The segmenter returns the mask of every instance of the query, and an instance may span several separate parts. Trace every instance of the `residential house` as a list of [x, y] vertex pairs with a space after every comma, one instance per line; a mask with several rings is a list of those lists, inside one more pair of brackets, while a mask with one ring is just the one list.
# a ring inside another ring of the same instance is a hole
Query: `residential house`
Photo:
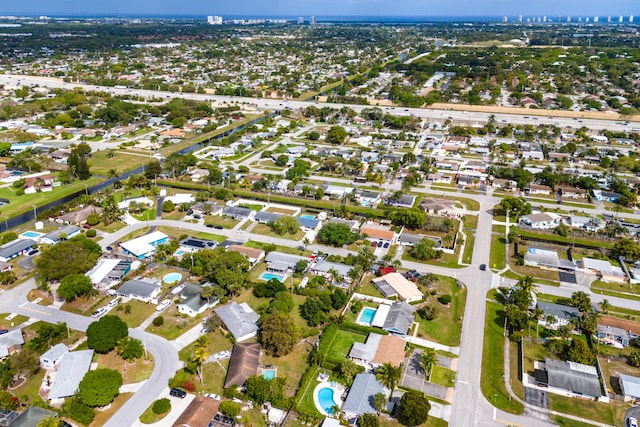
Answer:
[[224, 384], [224, 388], [234, 387], [243, 387], [248, 378], [257, 374], [259, 366], [261, 353], [261, 345], [258, 343], [237, 343], [234, 344]]
[[420, 202], [419, 208], [426, 212], [444, 216], [453, 217], [459, 217], [460, 212], [456, 206], [456, 202], [452, 200], [436, 198], [423, 198]]
[[609, 261], [589, 258], [586, 257], [581, 260], [585, 273], [597, 275], [602, 280], [607, 282], [624, 283], [627, 281], [627, 277], [621, 267], [613, 266]]
[[80, 234], [81, 228], [75, 225], [68, 225], [59, 229], [46, 234], [42, 236], [38, 239], [39, 243], [43, 244], [54, 245], [64, 240], [66, 240]]
[[396, 199], [392, 197], [388, 197], [384, 199], [384, 203], [389, 206], [408, 208], [412, 208], [415, 203], [416, 197], [412, 195], [406, 194], [402, 194], [400, 198]]
[[17, 239], [10, 242], [0, 246], [0, 261], [3, 262], [8, 262], [8, 261], [31, 251], [36, 243], [34, 240], [28, 239]]
[[360, 233], [361, 237], [370, 241], [380, 241], [392, 243], [395, 237], [395, 233], [388, 227], [377, 226], [373, 225], [366, 225], [361, 228]]
[[191, 317], [195, 317], [196, 315], [204, 313], [208, 309], [214, 307], [219, 301], [217, 297], [213, 296], [208, 299], [201, 297], [202, 286], [193, 284], [186, 284], [180, 293], [181, 302], [177, 304], [178, 311], [182, 314], [185, 314]]
[[574, 199], [585, 199], [587, 196], [587, 191], [585, 190], [570, 186], [556, 185], [556, 192], [560, 194], [563, 197]]
[[524, 190], [525, 194], [532, 195], [550, 195], [552, 191], [551, 187], [545, 185], [533, 184], [529, 184]]
[[600, 190], [593, 190], [593, 197], [595, 201], [602, 201], [606, 202], [615, 203], [620, 199], [621, 195], [617, 193], [604, 191]]
[[237, 220], [242, 220], [250, 218], [254, 215], [254, 211], [252, 209], [245, 207], [241, 207], [227, 206], [222, 209], [222, 215], [231, 217]]
[[574, 396], [593, 399], [599, 398], [602, 394], [599, 377], [596, 368], [592, 366], [569, 361], [560, 361], [547, 358], [544, 363], [539, 362], [538, 366], [535, 370], [535, 377], [536, 383], [540, 386], [546, 387], [548, 391], [553, 393], [572, 397]]
[[640, 400], [640, 378], [634, 376], [623, 374], [619, 374], [619, 382], [622, 393], [626, 402], [632, 401], [636, 401]]
[[530, 266], [542, 268], [546, 269], [557, 270], [560, 264], [560, 260], [558, 256], [557, 251], [553, 250], [545, 250], [537, 248], [530, 247], [527, 251], [524, 256], [524, 261], [525, 265]]
[[517, 184], [515, 181], [506, 179], [494, 178], [494, 179], [491, 185], [494, 188], [505, 191], [515, 191], [517, 188]]
[[335, 198], [340, 199], [346, 195], [351, 194], [354, 190], [354, 188], [345, 187], [334, 185], [326, 184], [321, 186], [325, 193], [325, 195]]
[[259, 316], [253, 311], [249, 305], [245, 303], [239, 304], [235, 302], [231, 302], [228, 304], [215, 308], [214, 311], [220, 318], [225, 325], [226, 329], [232, 334], [237, 342], [241, 342], [256, 336], [258, 329], [257, 323]]
[[192, 205], [191, 209], [194, 214], [204, 215], [206, 214], [211, 215], [215, 215], [220, 214], [223, 208], [222, 206], [218, 205], [214, 202], [208, 201], [203, 202], [198, 202]]
[[401, 274], [397, 272], [392, 272], [380, 277], [374, 278], [372, 281], [373, 285], [387, 298], [397, 297], [398, 299], [409, 303], [419, 301], [424, 298], [424, 294], [419, 289], [415, 283], [408, 280]]
[[370, 206], [379, 204], [381, 200], [381, 193], [367, 190], [361, 190], [356, 193], [356, 198], [358, 202], [359, 202], [361, 206]]
[[73, 396], [77, 391], [79, 384], [89, 370], [93, 356], [94, 350], [90, 349], [65, 353], [61, 361], [48, 394], [48, 400], [55, 400]]
[[549, 329], [556, 330], [561, 326], [570, 325], [574, 321], [578, 321], [580, 318], [580, 313], [578, 309], [574, 307], [558, 304], [539, 301], [537, 303], [537, 308], [541, 309], [544, 314], [538, 321], [539, 325]]
[[374, 369], [386, 363], [396, 367], [401, 365], [405, 356], [405, 351], [406, 341], [394, 335], [382, 335], [370, 332], [365, 343], [358, 342], [354, 343], [349, 353], [349, 358], [368, 369]]
[[568, 162], [571, 156], [569, 153], [551, 152], [549, 153], [548, 154], [549, 161], [550, 163], [563, 162]]
[[[219, 425], [213, 425], [212, 421], [218, 412], [221, 401], [209, 398], [201, 395], [197, 395], [180, 415], [172, 425], [173, 427], [224, 427]], [[233, 427], [231, 424], [231, 426], [227, 425], [226, 427]]]
[[557, 227], [561, 222], [561, 218], [559, 215], [552, 213], [537, 213], [523, 216], [520, 219], [520, 223], [528, 226], [535, 229], [552, 229]]
[[65, 354], [69, 352], [70, 350], [64, 343], [60, 343], [55, 345], [48, 350], [43, 354], [39, 358], [40, 362], [40, 366], [45, 369], [53, 369], [57, 367], [60, 363]]
[[580, 216], [572, 214], [569, 219], [569, 223], [572, 228], [576, 228], [585, 230], [589, 232], [597, 232], [605, 228], [605, 222], [597, 217], [588, 217]]
[[360, 373], [355, 376], [354, 380], [346, 399], [342, 407], [342, 411], [350, 424], [355, 425], [358, 417], [367, 413], [377, 415], [377, 411], [373, 406], [373, 398], [376, 394], [381, 393], [388, 396], [389, 391], [377, 381], [375, 374], [371, 373]]
[[88, 272], [85, 275], [89, 277], [92, 283], [96, 288], [103, 289], [108, 289], [116, 285], [130, 272], [132, 263], [130, 261], [113, 258], [101, 258], [93, 268]]
[[0, 359], [3, 359], [16, 352], [21, 350], [24, 340], [23, 334], [21, 329], [14, 329], [4, 334], [0, 335]]
[[205, 249], [213, 249], [218, 246], [218, 242], [212, 240], [196, 238], [197, 237], [188, 237], [180, 242], [179, 249], [176, 251], [180, 254], [197, 252], [197, 251]]
[[629, 332], [623, 329], [611, 326], [598, 325], [597, 337], [601, 343], [617, 348], [626, 348], [629, 344], [631, 338]]
[[616, 317], [601, 315], [598, 320], [598, 325], [602, 326], [616, 330], [621, 330], [625, 331], [628, 336], [629, 341], [632, 339], [640, 337], [640, 323], [632, 320], [623, 319]]
[[539, 161], [543, 161], [544, 159], [544, 155], [542, 151], [521, 151], [520, 154], [521, 159], [528, 160]]
[[310, 260], [306, 257], [298, 256], [274, 251], [267, 254], [265, 258], [265, 262], [267, 263], [267, 271], [277, 273], [284, 273], [284, 274], [292, 272], [295, 268], [296, 264], [300, 261], [304, 261], [308, 262]]
[[204, 168], [194, 168], [188, 172], [188, 174], [193, 182], [200, 182], [207, 178], [209, 175], [209, 170]]
[[[382, 329], [392, 334], [403, 337], [407, 335], [409, 329], [413, 323], [414, 319], [415, 307], [404, 301], [398, 301], [386, 307], [390, 307], [384, 319]], [[374, 316], [374, 321], [377, 320]]]
[[129, 254], [139, 259], [143, 259], [152, 256], [155, 251], [155, 248], [159, 245], [168, 242], [169, 238], [167, 235], [159, 231], [155, 231], [120, 244], [126, 254]]
[[256, 212], [254, 216], [253, 215], [253, 220], [260, 223], [267, 224], [271, 222], [272, 222], [285, 215], [283, 214], [274, 212], [260, 211], [261, 212]]
[[[57, 416], [56, 412], [37, 406], [31, 406], [16, 417], [8, 424], [0, 424], [1, 425], [8, 425], [11, 427], [35, 427], [39, 426], [41, 421], [47, 419], [52, 418], [56, 418]], [[4, 420], [6, 421], [6, 417]]]
[[403, 232], [397, 239], [397, 242], [403, 246], [412, 246], [424, 239], [428, 239], [433, 241], [436, 248], [442, 248], [442, 239], [440, 238], [418, 234], [414, 234]]
[[327, 222], [332, 223], [334, 223], [345, 224], [349, 226], [352, 232], [358, 232], [360, 227], [360, 225], [359, 221], [354, 220], [350, 220], [339, 218], [332, 218]]
[[253, 267], [254, 265], [265, 257], [265, 253], [263, 250], [240, 245], [231, 245], [226, 249], [229, 251], [238, 252], [244, 255], [248, 260]]
[[307, 232], [310, 231], [315, 230], [319, 230], [322, 224], [320, 220], [314, 218], [310, 218], [306, 216], [302, 216], [300, 217], [296, 217], [299, 223], [302, 230]]
[[124, 298], [130, 298], [145, 302], [152, 302], [160, 294], [161, 288], [160, 281], [148, 278], [141, 279], [134, 279], [126, 281], [124, 284], [117, 289], [117, 295]]
[[446, 184], [451, 184], [454, 176], [442, 173], [431, 173], [427, 175], [427, 180], [433, 182], [431, 183]]
[[332, 270], [335, 270], [341, 278], [341, 283], [350, 283], [349, 273], [352, 271], [353, 267], [342, 263], [331, 262], [323, 260], [310, 265], [309, 270], [312, 274], [320, 275], [328, 279], [332, 280], [333, 278], [331, 274]]

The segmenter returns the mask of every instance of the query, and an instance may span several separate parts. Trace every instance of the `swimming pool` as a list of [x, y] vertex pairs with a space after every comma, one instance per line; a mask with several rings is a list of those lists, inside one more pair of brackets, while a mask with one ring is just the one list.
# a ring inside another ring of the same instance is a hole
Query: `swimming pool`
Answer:
[[334, 410], [334, 406], [338, 406], [338, 404], [335, 400], [335, 394], [334, 390], [330, 387], [323, 387], [318, 391], [317, 396], [318, 403], [323, 411], [324, 410], [327, 414], [331, 415]]
[[313, 215], [301, 215], [300, 218], [311, 219], [315, 219]]
[[284, 275], [269, 273], [266, 272], [262, 274], [260, 278], [263, 280], [268, 281], [272, 279], [275, 279], [282, 283], [284, 281], [285, 277]]
[[361, 323], [371, 325], [372, 322], [375, 316], [377, 310], [373, 308], [369, 307], [365, 307], [361, 312], [357, 322]]
[[175, 254], [177, 256], [183, 255], [185, 252], [182, 250], [180, 249], [176, 251]]
[[176, 272], [173, 272], [168, 274], [163, 277], [163, 281], [168, 284], [169, 284], [181, 281], [182, 276], [181, 274]]
[[274, 379], [276, 375], [276, 373], [275, 369], [264, 369], [263, 372], [263, 378], [270, 380]]
[[21, 237], [31, 239], [36, 239], [44, 235], [41, 233], [34, 231], [26, 231], [19, 236]]

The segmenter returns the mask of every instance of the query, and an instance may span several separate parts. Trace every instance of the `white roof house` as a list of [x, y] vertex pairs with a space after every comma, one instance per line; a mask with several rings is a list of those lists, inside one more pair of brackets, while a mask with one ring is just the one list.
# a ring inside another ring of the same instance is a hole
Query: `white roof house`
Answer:
[[65, 354], [69, 352], [69, 348], [63, 343], [59, 343], [52, 347], [50, 349], [40, 356], [40, 365], [45, 369], [52, 369], [58, 365], [62, 359]]
[[154, 252], [157, 245], [164, 243], [168, 241], [168, 236], [160, 231], [154, 231], [154, 232], [147, 234], [120, 244], [121, 247], [128, 253], [138, 258], [144, 258], [150, 255]]
[[52, 384], [48, 397], [49, 400], [53, 400], [73, 396], [76, 392], [80, 383], [84, 376], [89, 371], [94, 351], [90, 349], [66, 353], [63, 357]]
[[625, 397], [625, 400], [635, 400], [640, 399], [640, 378], [624, 374], [619, 374], [619, 380], [620, 386]]
[[4, 334], [0, 336], [0, 359], [8, 356], [12, 353], [20, 349], [24, 342], [23, 334], [21, 329], [15, 329]]
[[116, 258], [104, 258], [99, 260], [97, 264], [88, 272], [85, 275], [89, 277], [93, 285], [95, 285], [99, 283], [106, 277], [109, 272], [119, 264], [120, 260]]
[[422, 300], [424, 298], [424, 294], [419, 289], [416, 284], [408, 280], [401, 274], [397, 272], [392, 272], [380, 277], [373, 279], [372, 282], [376, 288], [377, 288], [387, 297], [397, 296], [398, 298], [407, 302], [413, 302]]

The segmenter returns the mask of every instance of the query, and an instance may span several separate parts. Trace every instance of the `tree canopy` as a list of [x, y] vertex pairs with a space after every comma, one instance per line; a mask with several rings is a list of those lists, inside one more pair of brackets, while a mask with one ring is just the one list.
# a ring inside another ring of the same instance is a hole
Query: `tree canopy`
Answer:
[[65, 277], [61, 280], [57, 293], [58, 297], [62, 298], [66, 301], [72, 301], [78, 297], [83, 296], [88, 296], [95, 292], [91, 279], [83, 274], [73, 274]]
[[119, 393], [119, 389], [122, 385], [123, 381], [121, 374], [115, 370], [101, 368], [88, 371], [80, 383], [78, 389], [78, 395], [83, 403], [91, 407], [100, 407], [105, 406], [112, 402]]
[[93, 349], [99, 353], [106, 353], [114, 349], [118, 341], [128, 336], [128, 327], [126, 323], [117, 316], [113, 315], [106, 315], [97, 321], [90, 324], [86, 331], [88, 347]]
[[427, 421], [429, 411], [431, 407], [430, 403], [426, 396], [423, 392], [413, 390], [409, 390], [400, 398], [400, 421], [407, 426], [417, 426]]
[[333, 246], [339, 247], [353, 243], [359, 238], [358, 233], [352, 231], [350, 225], [343, 223], [330, 222], [321, 228], [317, 235], [319, 242]]
[[341, 126], [332, 126], [329, 130], [326, 136], [326, 141], [329, 143], [338, 145], [343, 144], [345, 140], [348, 135], [347, 131]]
[[62, 279], [67, 276], [74, 274], [84, 274], [94, 266], [102, 252], [100, 247], [97, 243], [82, 236], [78, 236], [43, 249], [41, 254], [36, 260], [35, 265], [41, 281], [57, 281]]
[[264, 349], [273, 356], [278, 357], [288, 354], [292, 351], [295, 345], [300, 339], [300, 332], [291, 317], [282, 311], [274, 311], [264, 317], [260, 326], [260, 340]]

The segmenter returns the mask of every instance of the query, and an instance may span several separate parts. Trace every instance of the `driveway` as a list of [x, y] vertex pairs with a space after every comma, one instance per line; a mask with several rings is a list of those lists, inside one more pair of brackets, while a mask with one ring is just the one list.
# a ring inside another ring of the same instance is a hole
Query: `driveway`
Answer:
[[405, 359], [405, 367], [400, 385], [411, 389], [423, 391], [426, 394], [440, 399], [445, 400], [447, 396], [447, 387], [434, 384], [425, 380], [424, 373], [419, 362], [421, 351], [414, 350], [409, 357]]

